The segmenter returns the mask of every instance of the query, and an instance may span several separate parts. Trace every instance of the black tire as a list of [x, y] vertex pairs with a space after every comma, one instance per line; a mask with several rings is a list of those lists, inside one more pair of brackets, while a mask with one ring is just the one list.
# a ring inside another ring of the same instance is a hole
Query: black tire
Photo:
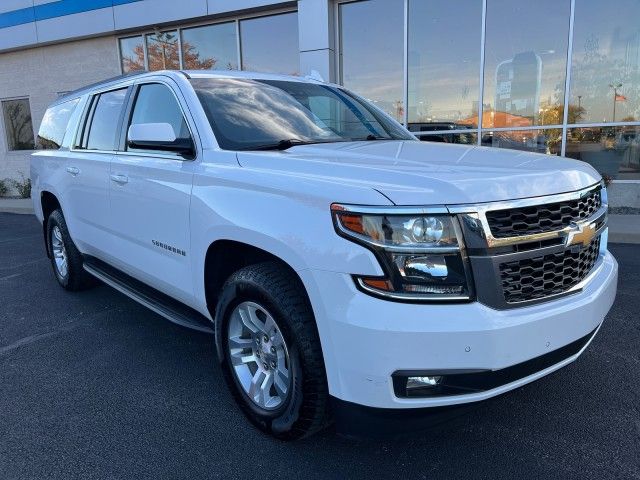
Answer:
[[[223, 287], [216, 310], [216, 348], [225, 378], [237, 402], [251, 422], [263, 431], [283, 440], [294, 440], [313, 434], [329, 424], [329, 403], [327, 382], [320, 342], [313, 314], [299, 278], [286, 267], [276, 262], [266, 262], [245, 267], [231, 275]], [[266, 308], [275, 319], [288, 348], [292, 383], [287, 399], [276, 411], [266, 411], [251, 401], [243, 389], [231, 365], [227, 336], [231, 314], [237, 305], [245, 301], [255, 302]]]
[[[83, 268], [83, 259], [81, 254], [78, 250], [70, 236], [62, 211], [58, 209], [51, 213], [47, 220], [46, 236], [48, 253], [49, 253], [54, 274], [59, 284], [68, 291], [80, 291], [94, 286], [96, 282]], [[56, 226], [61, 234], [67, 261], [67, 271], [63, 276], [56, 265], [52, 236], [52, 232]]]

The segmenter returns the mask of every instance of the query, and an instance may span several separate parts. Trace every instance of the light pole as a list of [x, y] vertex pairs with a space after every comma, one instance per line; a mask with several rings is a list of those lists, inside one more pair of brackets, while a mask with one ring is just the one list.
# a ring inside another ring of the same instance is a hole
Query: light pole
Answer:
[[609, 84], [609, 88], [613, 88], [614, 92], [613, 101], [613, 117], [612, 121], [615, 122], [616, 110], [617, 93], [617, 89], [621, 87], [623, 83], [618, 83], [614, 84]]

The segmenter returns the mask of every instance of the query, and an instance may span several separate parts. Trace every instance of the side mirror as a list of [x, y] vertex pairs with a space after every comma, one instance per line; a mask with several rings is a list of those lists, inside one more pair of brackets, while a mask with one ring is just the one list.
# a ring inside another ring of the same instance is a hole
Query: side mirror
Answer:
[[173, 128], [169, 123], [146, 123], [142, 124], [131, 124], [128, 130], [127, 143], [129, 148], [149, 150], [167, 151], [181, 154], [185, 156], [193, 156], [195, 152], [193, 141], [189, 138], [177, 138]]

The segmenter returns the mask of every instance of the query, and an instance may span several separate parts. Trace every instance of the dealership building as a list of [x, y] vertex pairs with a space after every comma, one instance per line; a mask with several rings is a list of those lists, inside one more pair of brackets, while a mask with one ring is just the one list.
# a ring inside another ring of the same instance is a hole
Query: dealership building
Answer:
[[48, 104], [66, 92], [103, 79], [140, 70], [183, 69], [246, 70], [317, 76], [341, 84], [371, 100], [424, 140], [481, 145], [568, 156], [588, 162], [611, 180], [621, 202], [637, 207], [640, 201], [640, 0], [417, 0], [304, 0], [281, 2], [258, 0], [3, 0], [0, 4], [0, 179], [28, 176], [30, 152], [38, 148], [37, 130]]

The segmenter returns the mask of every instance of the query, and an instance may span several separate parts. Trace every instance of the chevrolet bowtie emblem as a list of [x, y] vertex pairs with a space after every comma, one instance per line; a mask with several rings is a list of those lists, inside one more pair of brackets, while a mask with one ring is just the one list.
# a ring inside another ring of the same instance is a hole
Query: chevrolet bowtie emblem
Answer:
[[596, 228], [595, 223], [591, 223], [587, 224], [574, 224], [575, 229], [570, 232], [568, 236], [567, 245], [569, 246], [581, 244], [582, 246], [587, 247], [592, 241], [596, 234]]

